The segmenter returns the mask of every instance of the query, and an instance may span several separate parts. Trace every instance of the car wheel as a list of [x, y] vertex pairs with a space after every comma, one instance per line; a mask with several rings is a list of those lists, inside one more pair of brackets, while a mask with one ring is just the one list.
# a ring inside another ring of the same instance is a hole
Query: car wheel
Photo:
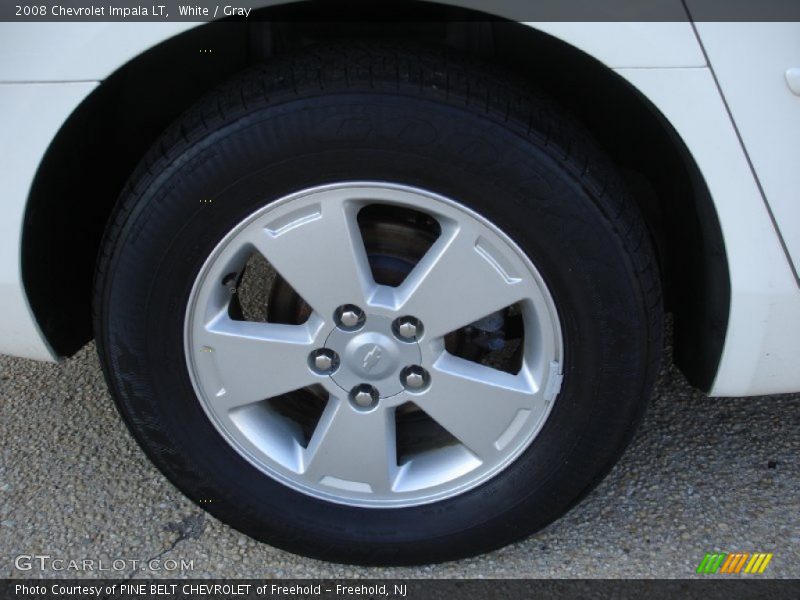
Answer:
[[95, 304], [97, 345], [111, 391], [127, 424], [152, 461], [185, 494], [218, 518], [259, 540], [302, 554], [342, 562], [400, 564], [439, 561], [472, 555], [518, 540], [558, 518], [593, 487], [620, 456], [643, 412], [656, 372], [661, 346], [661, 300], [657, 267], [644, 225], [609, 161], [570, 117], [534, 90], [493, 68], [439, 50], [375, 43], [321, 47], [254, 68], [205, 98], [166, 132], [130, 179], [109, 226], [98, 266]]

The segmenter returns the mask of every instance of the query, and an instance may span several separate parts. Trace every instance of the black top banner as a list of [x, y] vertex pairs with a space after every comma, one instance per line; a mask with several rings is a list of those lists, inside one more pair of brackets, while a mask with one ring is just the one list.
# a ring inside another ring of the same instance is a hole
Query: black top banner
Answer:
[[165, 600], [424, 600], [564, 599], [622, 600], [646, 597], [655, 593], [657, 597], [711, 600], [736, 600], [740, 598], [797, 599], [800, 595], [800, 580], [727, 580], [715, 578], [699, 580], [387, 580], [95, 580], [0, 580], [0, 600], [136, 600], [150, 598]]
[[81, 22], [88, 21], [127, 22], [168, 22], [173, 21], [206, 22], [217, 20], [276, 21], [302, 20], [319, 22], [364, 21], [429, 21], [445, 20], [481, 21], [502, 20], [519, 21], [630, 22], [721, 21], [800, 21], [800, 0], [438, 0], [434, 2], [411, 0], [232, 0], [227, 3], [210, 0], [153, 0], [151, 4], [134, 0], [4, 0], [0, 5], [0, 22]]

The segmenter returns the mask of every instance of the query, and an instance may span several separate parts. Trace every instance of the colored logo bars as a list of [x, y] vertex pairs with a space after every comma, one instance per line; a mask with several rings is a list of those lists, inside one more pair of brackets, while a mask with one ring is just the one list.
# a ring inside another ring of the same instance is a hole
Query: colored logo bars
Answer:
[[746, 573], [759, 574], [764, 572], [773, 556], [773, 553], [707, 553], [696, 569], [696, 572], [702, 574], [733, 574]]

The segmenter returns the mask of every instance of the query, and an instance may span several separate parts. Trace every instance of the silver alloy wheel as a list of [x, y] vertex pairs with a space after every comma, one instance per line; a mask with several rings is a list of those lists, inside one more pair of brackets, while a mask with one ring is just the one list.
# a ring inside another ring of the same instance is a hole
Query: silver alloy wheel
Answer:
[[[246, 218], [222, 240], [200, 270], [190, 295], [185, 322], [185, 348], [190, 379], [209, 419], [234, 449], [265, 474], [314, 497], [353, 506], [390, 508], [430, 503], [460, 494], [498, 474], [530, 445], [548, 417], [560, 385], [564, 346], [556, 306], [540, 274], [516, 244], [491, 223], [457, 202], [418, 188], [379, 182], [347, 182], [303, 190], [272, 203]], [[357, 221], [358, 210], [372, 204], [399, 206], [427, 214], [438, 222], [441, 233], [399, 287], [376, 284], [373, 278]], [[312, 308], [311, 316], [301, 325], [234, 320], [230, 315], [230, 274], [240, 272], [250, 254], [258, 251]], [[520, 371], [513, 374], [454, 355], [446, 351], [444, 336], [511, 305], [518, 305], [524, 326]], [[421, 452], [397, 464], [395, 410], [411, 401], [457, 440], [451, 444]], [[294, 425], [271, 410], [267, 399], [317, 384], [329, 397], [307, 444]]]

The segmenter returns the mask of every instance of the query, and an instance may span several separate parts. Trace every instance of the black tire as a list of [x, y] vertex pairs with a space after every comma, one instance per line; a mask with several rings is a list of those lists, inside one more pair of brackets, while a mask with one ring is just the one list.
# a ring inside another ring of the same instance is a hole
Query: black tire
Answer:
[[[495, 69], [441, 51], [375, 43], [355, 43], [305, 52], [249, 71], [201, 101], [165, 133], [132, 176], [118, 204], [103, 245], [96, 275], [95, 316], [97, 347], [110, 388], [126, 423], [153, 463], [191, 499], [217, 518], [257, 539], [294, 552], [333, 561], [372, 564], [406, 564], [442, 561], [481, 553], [525, 537], [559, 517], [595, 486], [621, 455], [641, 417], [654, 381], [661, 350], [662, 311], [659, 278], [651, 244], [642, 220], [609, 161], [572, 119], [532, 89]], [[351, 179], [393, 181], [432, 190], [467, 205], [497, 225], [522, 248], [545, 278], [561, 317], [566, 357], [563, 387], [544, 428], [520, 458], [487, 483], [446, 501], [408, 508], [366, 509], [325, 502], [292, 490], [256, 470], [224, 441], [203, 412], [188, 377], [183, 346], [183, 325], [189, 292], [199, 269], [221, 238], [236, 224], [266, 202], [309, 186]], [[199, 199], [211, 196], [225, 199], [204, 205]]]

